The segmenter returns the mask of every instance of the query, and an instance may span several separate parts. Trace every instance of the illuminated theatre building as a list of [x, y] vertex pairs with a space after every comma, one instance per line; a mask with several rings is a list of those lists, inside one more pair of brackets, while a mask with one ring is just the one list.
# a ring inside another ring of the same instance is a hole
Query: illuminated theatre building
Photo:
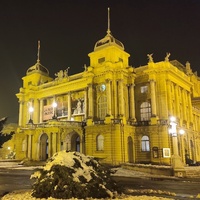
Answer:
[[[68, 69], [61, 70], [55, 74], [55, 78], [50, 77], [48, 70], [40, 63], [39, 54], [40, 49], [38, 46], [38, 59], [35, 65], [29, 68], [23, 78], [23, 86], [16, 95], [19, 101], [19, 126], [18, 131], [15, 135], [15, 145], [16, 159], [45, 160], [58, 151], [63, 150], [76, 151], [99, 158], [102, 162], [109, 163], [114, 165], [122, 163], [153, 163], [171, 165], [171, 157], [174, 153], [176, 147], [179, 155], [185, 164], [185, 153], [193, 160], [200, 161], [200, 97], [200, 78], [192, 72], [188, 61], [185, 66], [175, 60], [169, 61], [170, 54], [167, 54], [163, 61], [154, 63], [152, 55], [148, 55], [148, 61], [147, 65], [134, 68], [129, 65], [129, 55], [124, 49], [124, 45], [118, 40], [113, 37], [108, 26], [107, 34], [104, 38], [96, 42], [93, 52], [89, 53], [90, 62], [90, 66], [84, 66], [83, 72], [68, 76]], [[176, 144], [172, 144], [174, 135], [170, 134], [170, 116], [176, 117]], [[185, 133], [181, 135], [178, 131], [183, 129]]]

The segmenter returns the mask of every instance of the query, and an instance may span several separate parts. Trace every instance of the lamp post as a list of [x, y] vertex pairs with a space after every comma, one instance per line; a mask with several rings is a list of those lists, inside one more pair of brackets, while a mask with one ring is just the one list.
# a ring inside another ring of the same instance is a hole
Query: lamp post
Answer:
[[33, 124], [32, 115], [32, 114], [34, 110], [34, 109], [31, 105], [29, 108], [29, 114], [30, 116], [28, 124], [29, 122], [29, 124]]
[[175, 175], [179, 176], [183, 176], [184, 166], [184, 165], [178, 152], [178, 144], [177, 135], [178, 133], [183, 134], [184, 134], [184, 130], [180, 129], [182, 130], [177, 131], [177, 124], [176, 119], [173, 115], [172, 117], [171, 115], [170, 120], [169, 126], [170, 124], [169, 134], [173, 135], [172, 136], [173, 149], [172, 162], [172, 166], [174, 170]]
[[52, 105], [53, 109], [53, 115], [52, 119], [57, 119], [56, 112], [57, 103], [54, 101]]

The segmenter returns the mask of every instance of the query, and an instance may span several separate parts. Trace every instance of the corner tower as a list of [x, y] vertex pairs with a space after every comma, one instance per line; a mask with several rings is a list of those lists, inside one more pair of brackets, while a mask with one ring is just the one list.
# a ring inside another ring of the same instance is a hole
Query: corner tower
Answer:
[[89, 54], [90, 60], [90, 65], [94, 67], [97, 67], [105, 62], [116, 63], [121, 62], [123, 67], [127, 67], [128, 65], [128, 59], [130, 56], [129, 54], [124, 51], [124, 46], [120, 41], [113, 37], [110, 30], [110, 10], [108, 7], [108, 26], [107, 33], [105, 37], [96, 42], [93, 52]]
[[[110, 25], [110, 10], [108, 7], [108, 24], [107, 33], [105, 37], [96, 42], [94, 47], [94, 51], [89, 54], [90, 60], [90, 64], [89, 71], [93, 73], [93, 79], [92, 81], [94, 92], [89, 95], [93, 97], [93, 103], [91, 99], [90, 105], [94, 105], [92, 112], [89, 112], [89, 117], [99, 120], [105, 120], [106, 123], [109, 123], [112, 118], [118, 119], [117, 118], [123, 119], [124, 123], [128, 120], [135, 118], [133, 113], [135, 112], [133, 107], [130, 109], [128, 107], [128, 95], [129, 89], [132, 91], [131, 94], [133, 94], [132, 87], [130, 89], [129, 86], [134, 84], [134, 75], [133, 68], [129, 64], [129, 55], [124, 49], [124, 45], [111, 34]], [[134, 98], [131, 98], [131, 101], [134, 101]], [[131, 109], [132, 114], [129, 113]]]

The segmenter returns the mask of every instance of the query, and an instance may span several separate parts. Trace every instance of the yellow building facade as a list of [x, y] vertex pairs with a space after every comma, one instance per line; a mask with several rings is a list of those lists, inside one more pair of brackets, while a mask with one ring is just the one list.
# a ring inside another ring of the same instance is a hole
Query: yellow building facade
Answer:
[[[145, 66], [133, 67], [129, 65], [129, 54], [125, 51], [124, 46], [120, 41], [114, 38], [108, 25], [106, 36], [102, 39], [96, 42], [94, 49], [89, 55], [90, 61], [90, 66], [84, 66], [83, 72], [69, 76], [68, 73], [69, 68], [61, 70], [55, 74], [54, 78], [49, 76], [49, 71], [40, 62], [39, 54], [40, 52], [40, 45], [38, 45], [38, 59], [35, 65], [29, 68], [23, 78], [23, 85], [16, 96], [19, 102], [19, 122], [17, 132], [9, 144], [16, 154], [16, 159], [45, 160], [52, 156], [56, 152], [61, 150], [76, 151], [99, 158], [103, 162], [115, 165], [128, 162], [133, 163], [147, 163], [171, 165], [171, 157], [177, 149], [183, 163], [185, 163], [185, 155], [194, 161], [200, 161], [200, 78], [193, 72], [188, 61], [185, 66], [175, 60], [169, 61], [170, 54], [168, 53], [163, 61], [154, 63], [152, 55], [147, 55], [148, 61]], [[170, 134], [170, 116], [176, 117], [176, 135]], [[183, 128], [184, 134], [178, 134]], [[173, 137], [176, 137], [176, 143], [174, 143]]]

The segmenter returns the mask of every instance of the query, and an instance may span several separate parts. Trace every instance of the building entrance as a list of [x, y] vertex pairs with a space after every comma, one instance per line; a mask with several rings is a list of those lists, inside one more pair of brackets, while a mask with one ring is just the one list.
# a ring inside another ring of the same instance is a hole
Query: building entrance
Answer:
[[46, 160], [48, 157], [49, 148], [48, 145], [48, 135], [45, 133], [41, 135], [40, 140], [40, 152], [39, 150], [40, 155], [40, 157], [39, 155], [40, 160]]

